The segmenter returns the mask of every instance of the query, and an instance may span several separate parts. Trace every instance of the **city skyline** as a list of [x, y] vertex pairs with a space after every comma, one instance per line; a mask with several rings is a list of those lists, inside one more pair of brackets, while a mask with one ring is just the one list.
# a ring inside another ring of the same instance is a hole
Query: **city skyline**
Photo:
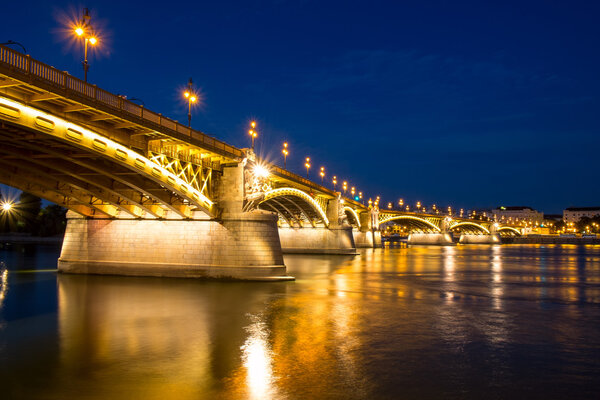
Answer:
[[[245, 5], [194, 5], [166, 10], [151, 2], [120, 5], [89, 2], [93, 22], [103, 27], [102, 52], [90, 58], [89, 82], [116, 93], [143, 100], [147, 108], [185, 122], [188, 108], [179, 96], [191, 76], [202, 94], [203, 106], [193, 110], [192, 127], [239, 147], [251, 147], [246, 125], [255, 118], [258, 123], [257, 153], [283, 166], [282, 143], [290, 143], [287, 168], [303, 176], [305, 156], [312, 158], [311, 179], [318, 183], [320, 166], [325, 166], [328, 181], [334, 174], [371, 197], [381, 195], [383, 204], [403, 198], [406, 202], [481, 209], [501, 205], [527, 205], [552, 214], [571, 206], [596, 206], [600, 191], [593, 183], [594, 171], [590, 166], [599, 143], [596, 94], [599, 57], [589, 52], [600, 28], [593, 25], [590, 9], [530, 3], [519, 8], [509, 4], [487, 8], [476, 4], [456, 6], [441, 2], [395, 8], [384, 3], [372, 3], [367, 10], [360, 10], [352, 3], [345, 8], [308, 2], [294, 3], [274, 2], [252, 7]], [[0, 41], [14, 40], [24, 45], [31, 56], [82, 78], [82, 50], [59, 39], [60, 13], [81, 13], [81, 8], [68, 2], [36, 3], [36, 13], [25, 13], [25, 5], [7, 4], [7, 15], [16, 15], [5, 24]], [[144, 18], [137, 19], [144, 3]]]

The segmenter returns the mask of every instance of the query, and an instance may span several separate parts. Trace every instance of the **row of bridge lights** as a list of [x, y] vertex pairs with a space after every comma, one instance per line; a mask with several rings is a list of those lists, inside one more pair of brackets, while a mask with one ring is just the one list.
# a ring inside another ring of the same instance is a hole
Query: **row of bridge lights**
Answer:
[[[251, 121], [248, 133], [251, 138], [251, 146], [254, 150], [254, 142], [257, 136], [256, 125], [256, 121]], [[352, 199], [362, 202], [363, 200], [363, 193], [352, 186], [349, 191]], [[287, 158], [289, 154], [289, 144], [284, 141], [282, 149], [282, 154], [284, 158], [284, 169], [287, 169]], [[306, 170], [306, 177], [309, 178], [309, 171], [312, 166], [310, 157], [306, 157], [305, 160], [304, 167]], [[375, 200], [369, 199], [368, 203], [369, 207], [379, 207], [380, 196], [377, 196]], [[324, 185], [324, 179], [326, 175], [324, 166], [320, 166], [319, 175], [321, 179], [321, 184]], [[426, 207], [421, 205], [421, 201], [417, 201], [415, 211], [427, 212]], [[349, 186], [347, 181], [342, 181], [342, 190], [344, 195], [347, 195]], [[332, 180], [333, 190], [336, 191], [338, 181], [337, 176], [333, 176]], [[432, 207], [433, 213], [440, 214], [440, 211], [435, 204]], [[404, 205], [404, 199], [399, 199], [399, 205], [402, 209]], [[448, 215], [452, 215], [452, 207], [448, 205]], [[460, 208], [460, 217], [462, 218], [464, 214], [464, 209]], [[390, 201], [388, 204], [388, 209], [392, 209], [393, 205]], [[406, 207], [406, 211], [410, 211], [410, 207], [407, 203]]]
[[[254, 151], [254, 142], [258, 135], [256, 128], [257, 124], [256, 121], [251, 121], [248, 133], [251, 139], [251, 147]], [[284, 141], [282, 149], [282, 154], [284, 158], [284, 169], [287, 169], [287, 158], [289, 154], [289, 144]], [[362, 201], [363, 197], [363, 193], [359, 191], [358, 192], [354, 186], [352, 186], [349, 191], [353, 199], [356, 200], [356, 196], [358, 193], [358, 200]], [[306, 156], [304, 166], [306, 170], [306, 177], [309, 178], [309, 173], [312, 166], [311, 158]], [[319, 175], [321, 179], [321, 184], [324, 185], [326, 176], [325, 167], [321, 166], [319, 171]], [[346, 196], [349, 186], [347, 181], [343, 181], [342, 185], [343, 192]], [[334, 191], [337, 190], [337, 182], [338, 184], [337, 176], [333, 176], [332, 183]]]
[[[87, 82], [87, 75], [89, 68], [88, 57], [88, 45], [96, 46], [99, 41], [90, 22], [91, 18], [88, 8], [84, 8], [81, 21], [75, 26], [74, 31], [77, 37], [83, 39], [84, 53], [83, 70], [84, 68], [84, 81]], [[194, 89], [191, 77], [188, 82], [187, 88], [183, 93], [183, 97], [188, 101], [188, 127], [191, 127], [191, 110], [193, 105], [198, 102], [199, 96]], [[251, 139], [251, 147], [254, 151], [255, 140], [258, 135], [256, 128], [256, 122], [252, 120], [248, 133]], [[287, 169], [287, 158], [289, 154], [289, 146], [287, 142], [283, 142], [282, 152], [284, 159], [284, 169]], [[363, 201], [363, 193], [359, 191], [358, 198], [355, 197], [357, 192], [355, 187], [350, 187], [350, 193], [353, 199]], [[310, 157], [306, 157], [304, 166], [306, 169], [306, 177], [309, 178], [309, 171], [312, 165]], [[369, 199], [369, 206], [379, 207], [380, 196], [377, 196], [375, 200]], [[325, 172], [325, 167], [321, 166], [319, 173], [321, 179], [321, 183], [324, 184]], [[421, 202], [416, 202], [416, 212], [421, 211], [426, 212], [426, 207], [421, 207]], [[343, 195], [347, 195], [348, 185], [347, 181], [342, 182]], [[332, 182], [334, 191], [337, 189], [337, 176], [333, 176]], [[403, 199], [399, 199], [399, 208], [403, 208], [404, 204]], [[436, 215], [440, 213], [434, 204], [432, 208]], [[393, 204], [389, 201], [387, 209], [393, 209]], [[452, 216], [452, 208], [448, 206], [448, 214]], [[406, 211], [410, 211], [410, 206], [406, 204]], [[463, 216], [464, 210], [460, 209], [460, 216]]]
[[[250, 128], [248, 132], [251, 138], [251, 144], [253, 150], [254, 148], [254, 141], [257, 136], [256, 125], [256, 121], [251, 121]], [[362, 202], [363, 200], [363, 193], [352, 186], [349, 191], [352, 199]], [[284, 141], [282, 149], [282, 154], [284, 158], [284, 169], [287, 169], [287, 158], [289, 154], [289, 144]], [[309, 178], [309, 171], [312, 166], [310, 157], [306, 157], [305, 160], [304, 167], [306, 170], [306, 177]], [[380, 196], [377, 196], [375, 200], [369, 199], [368, 203], [370, 207], [379, 207]], [[417, 200], [415, 212], [426, 212], [427, 210], [425, 206], [422, 207], [421, 202]], [[326, 175], [324, 166], [320, 166], [319, 175], [321, 179], [321, 184], [324, 185], [324, 179]], [[342, 181], [342, 190], [344, 195], [347, 194], [349, 186], [347, 181]], [[337, 177], [334, 175], [332, 179], [333, 190], [336, 191], [338, 182]], [[434, 203], [432, 207], [434, 213], [439, 214], [441, 213]], [[401, 208], [404, 206], [404, 202], [401, 198], [398, 203]], [[448, 206], [448, 214], [452, 216], [452, 207]], [[460, 217], [462, 218], [464, 214], [464, 209], [460, 208]], [[390, 201], [388, 204], [388, 209], [392, 209], [393, 205]], [[407, 203], [406, 207], [406, 211], [410, 211], [410, 207]]]

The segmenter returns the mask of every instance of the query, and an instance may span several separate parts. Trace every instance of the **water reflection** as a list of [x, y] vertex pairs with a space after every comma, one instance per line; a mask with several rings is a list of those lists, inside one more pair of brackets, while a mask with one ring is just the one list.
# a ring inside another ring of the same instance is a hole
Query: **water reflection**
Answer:
[[[93, 399], [195, 399], [398, 398], [417, 399], [428, 398], [591, 397], [599, 390], [600, 349], [600, 247], [482, 246], [388, 248], [364, 250], [359, 257], [289, 256], [285, 261], [296, 282], [268, 283], [221, 283], [190, 280], [59, 275], [53, 278], [58, 301], [53, 315], [37, 304], [41, 314], [14, 314], [0, 329], [0, 375], [0, 383], [10, 398], [55, 399], [82, 397]], [[16, 272], [0, 276], [4, 292], [0, 310], [19, 308], [27, 298], [39, 298], [39, 275]], [[54, 318], [57, 324], [47, 323], [42, 330], [42, 322]], [[41, 331], [33, 340], [25, 333]], [[30, 374], [37, 365], [44, 373]]]
[[4, 263], [0, 262], [0, 309], [1, 309], [8, 290], [8, 271], [5, 266]]
[[273, 379], [271, 353], [268, 343], [268, 334], [266, 324], [258, 318], [254, 317], [254, 322], [247, 328], [248, 336], [245, 343], [242, 347], [244, 366], [246, 370], [247, 377], [246, 381], [251, 399], [260, 399], [271, 398], [275, 396], [275, 388], [273, 384]]

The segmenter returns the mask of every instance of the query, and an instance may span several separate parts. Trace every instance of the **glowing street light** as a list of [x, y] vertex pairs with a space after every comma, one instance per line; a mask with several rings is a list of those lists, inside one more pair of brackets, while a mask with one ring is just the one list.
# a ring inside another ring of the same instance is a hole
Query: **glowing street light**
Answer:
[[321, 177], [322, 185], [324, 180], [325, 174], [325, 170], [323, 166], [320, 169], [320, 173], [319, 173]]
[[188, 82], [187, 90], [183, 93], [184, 98], [187, 99], [188, 103], [188, 127], [191, 127], [191, 110], [192, 104], [196, 102], [197, 100], [197, 96], [194, 91], [193, 88], [193, 82], [191, 77]]
[[347, 182], [345, 181], [343, 181], [343, 192], [345, 196], [347, 189]]
[[355, 191], [355, 187], [351, 187], [351, 194], [353, 199], [354, 199]]
[[388, 202], [388, 209], [392, 209], [392, 203], [390, 202]]
[[334, 191], [336, 190], [337, 181], [337, 177], [335, 176], [334, 175], [332, 180]]
[[283, 145], [282, 153], [284, 157], [284, 169], [286, 169], [286, 163], [287, 157], [289, 153], [288, 148], [288, 143], [286, 142], [284, 142]]
[[98, 39], [96, 38], [90, 23], [91, 16], [89, 12], [88, 8], [84, 8], [83, 13], [82, 19], [79, 25], [75, 27], [74, 32], [76, 36], [84, 39], [84, 59], [83, 63], [84, 75], [84, 81], [87, 82], [87, 76], [89, 68], [88, 59], [88, 43], [93, 46], [94, 46], [98, 43]]
[[254, 149], [254, 143], [255, 139], [257, 136], [257, 131], [255, 130], [256, 126], [256, 122], [255, 121], [251, 121], [250, 125], [251, 129], [248, 132], [251, 138], [251, 147], [253, 151]]
[[308, 179], [309, 174], [309, 170], [311, 166], [310, 161], [310, 157], [306, 157], [305, 168], [306, 166], [306, 175]]

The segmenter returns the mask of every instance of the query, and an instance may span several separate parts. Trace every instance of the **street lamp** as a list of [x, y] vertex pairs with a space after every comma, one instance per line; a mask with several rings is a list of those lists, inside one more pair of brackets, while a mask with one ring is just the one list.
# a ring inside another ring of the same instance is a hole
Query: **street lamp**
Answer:
[[323, 185], [324, 178], [325, 174], [325, 170], [323, 166], [320, 169], [320, 173], [319, 173], [321, 177], [322, 185]]
[[13, 206], [14, 205], [10, 202], [3, 202], [1, 207], [3, 212], [5, 212], [7, 213], [11, 211]]
[[8, 42], [0, 43], [0, 45], [16, 45], [21, 47], [23, 51], [23, 53], [27, 54], [27, 52], [24, 46], [21, 43], [11, 40], [6, 41]]
[[351, 191], [352, 199], [354, 199], [355, 191], [355, 187], [351, 187]]
[[197, 101], [197, 97], [193, 89], [193, 82], [191, 77], [188, 82], [187, 90], [183, 93], [184, 97], [188, 100], [188, 127], [191, 127], [191, 105]]
[[255, 121], [251, 121], [250, 125], [251, 129], [248, 132], [251, 138], [251, 147], [253, 151], [254, 149], [254, 143], [255, 139], [257, 136], [257, 131], [255, 130], [256, 124], [256, 122]]
[[333, 176], [333, 180], [332, 180], [334, 191], [336, 190], [337, 181], [337, 177], [335, 176]]
[[88, 58], [87, 56], [88, 52], [88, 43], [93, 46], [94, 46], [98, 43], [98, 39], [94, 35], [93, 29], [90, 24], [91, 15], [88, 8], [84, 8], [83, 13], [82, 19], [79, 25], [75, 27], [74, 31], [77, 36], [84, 39], [84, 59], [83, 63], [84, 75], [84, 81], [87, 82], [87, 74], [89, 69]]
[[343, 181], [343, 192], [345, 196], [347, 189], [347, 182], [345, 181]]
[[286, 169], [286, 162], [288, 154], [289, 154], [288, 149], [288, 143], [286, 142], [284, 142], [283, 145], [282, 153], [284, 157], [284, 169]]
[[309, 174], [309, 170], [311, 166], [310, 161], [310, 157], [306, 157], [305, 168], [306, 166], [306, 175], [308, 179]]

